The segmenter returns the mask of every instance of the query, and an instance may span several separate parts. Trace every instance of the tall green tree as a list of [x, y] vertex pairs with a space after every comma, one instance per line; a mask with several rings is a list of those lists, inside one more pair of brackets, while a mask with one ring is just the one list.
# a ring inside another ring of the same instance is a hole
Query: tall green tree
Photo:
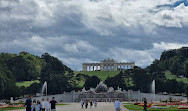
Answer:
[[141, 90], [143, 92], [150, 92], [151, 88], [152, 78], [151, 74], [148, 74], [147, 70], [139, 68], [138, 68], [134, 70], [133, 73], [133, 78], [132, 76], [133, 80], [134, 85], [135, 83], [136, 88]]
[[71, 90], [72, 86], [70, 82], [71, 77], [70, 76], [71, 74], [69, 73], [73, 73], [73, 71], [65, 65], [59, 60], [56, 58], [52, 56], [47, 53], [46, 53], [42, 55], [42, 59], [44, 60], [46, 64], [43, 67], [41, 73], [41, 83], [44, 83], [46, 80], [48, 84], [48, 89], [49, 93], [54, 94], [58, 93], [62, 93], [63, 91], [67, 91]]
[[88, 90], [90, 88], [95, 88], [97, 85], [101, 80], [96, 76], [90, 76], [92, 77], [88, 77], [85, 82], [84, 87]]

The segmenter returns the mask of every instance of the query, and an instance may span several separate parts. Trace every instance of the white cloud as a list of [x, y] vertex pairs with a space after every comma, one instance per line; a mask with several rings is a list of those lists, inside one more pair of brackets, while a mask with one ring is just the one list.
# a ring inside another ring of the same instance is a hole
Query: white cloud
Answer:
[[159, 59], [161, 54], [164, 50], [175, 49], [181, 48], [182, 47], [186, 47], [184, 46], [188, 47], [188, 44], [174, 43], [168, 43], [162, 42], [160, 43], [153, 43], [153, 47], [151, 49], [143, 50], [128, 49], [124, 48], [118, 48], [120, 47], [113, 48], [109, 50], [108, 54], [110, 54], [112, 58], [118, 59], [118, 61], [125, 62], [135, 62], [136, 64], [136, 65], [140, 66], [144, 67], [142, 66], [147, 66], [151, 64], [154, 60], [155, 59]]
[[168, 43], [163, 42], [159, 43], [154, 43], [153, 45], [155, 50], [156, 49], [163, 50], [176, 49], [183, 47], [188, 47], [188, 44], [174, 43]]
[[183, 3], [176, 7], [172, 7], [173, 4], [180, 0], [0, 0], [0, 51], [9, 52], [19, 52], [24, 50], [30, 52], [40, 55], [42, 53], [47, 52], [59, 58], [71, 67], [75, 67], [80, 66], [82, 62], [94, 62], [111, 56], [119, 61], [125, 61], [129, 62], [134, 61], [140, 66], [145, 66], [150, 64], [155, 58], [159, 58], [162, 51], [170, 49], [179, 48], [183, 46], [188, 46], [185, 42], [188, 42], [187, 35], [188, 19], [188, 8]]
[[[0, 21], [5, 21], [16, 20], [20, 21], [23, 20], [30, 20], [30, 24], [39, 27], [45, 27], [50, 26], [56, 23], [60, 20], [72, 14], [76, 14], [82, 17], [81, 18], [80, 22], [84, 23], [88, 28], [93, 29], [104, 35], [112, 34], [113, 29], [120, 26], [127, 30], [137, 30], [142, 26], [147, 33], [153, 31], [156, 26], [175, 27], [182, 27], [181, 23], [182, 24], [187, 24], [188, 21], [187, 16], [188, 9], [183, 3], [178, 6], [173, 8], [169, 7], [164, 8], [160, 8], [157, 6], [164, 5], [171, 5], [180, 0], [117, 0], [101, 0], [97, 1], [83, 0], [36, 0], [19, 0], [19, 2], [1, 1], [2, 7], [12, 8], [10, 12], [4, 13], [0, 13], [1, 17]], [[77, 18], [75, 18], [68, 18], [73, 20]]]
[[[67, 37], [47, 37], [33, 36], [33, 37], [25, 39], [16, 39], [8, 43], [6, 42], [0, 42], [0, 46], [3, 47], [7, 46], [10, 47], [14, 47], [14, 46], [27, 49], [38, 51], [46, 52], [50, 51], [63, 50], [70, 53], [83, 52], [90, 52], [96, 50], [97, 50], [97, 48], [90, 44], [86, 41], [80, 40], [74, 40], [70, 39]], [[56, 50], [51, 50], [54, 49]]]

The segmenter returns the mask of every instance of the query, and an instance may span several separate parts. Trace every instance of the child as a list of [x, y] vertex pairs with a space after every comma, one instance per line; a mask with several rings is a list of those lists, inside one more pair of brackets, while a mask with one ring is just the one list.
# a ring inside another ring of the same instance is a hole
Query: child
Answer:
[[36, 108], [36, 111], [40, 111], [40, 102], [38, 100], [37, 103], [35, 110]]

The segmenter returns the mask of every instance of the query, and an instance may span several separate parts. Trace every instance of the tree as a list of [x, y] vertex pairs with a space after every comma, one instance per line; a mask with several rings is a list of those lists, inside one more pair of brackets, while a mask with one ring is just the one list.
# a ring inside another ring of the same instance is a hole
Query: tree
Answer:
[[188, 84], [184, 85], [184, 90], [187, 97], [188, 97]]
[[165, 84], [166, 88], [165, 86], [165, 91], [169, 93], [174, 93], [178, 92], [178, 82], [174, 79], [170, 80], [166, 80]]
[[69, 68], [63, 64], [62, 63], [61, 61], [56, 58], [52, 56], [47, 53], [46, 53], [42, 55], [42, 58], [45, 62], [45, 64], [42, 68], [41, 75], [41, 83], [44, 83], [46, 81], [48, 83], [48, 87], [49, 93], [53, 94], [62, 93], [64, 92], [62, 91], [67, 91], [71, 90], [72, 87], [70, 81], [71, 83], [70, 79], [72, 78], [71, 74], [72, 76], [73, 71]]
[[149, 66], [147, 68], [149, 73], [152, 75], [153, 79], [158, 78], [165, 78], [165, 75], [161, 67], [160, 66], [160, 61], [158, 60], [157, 60], [153, 61], [153, 63]]
[[101, 80], [96, 76], [92, 76], [88, 78], [87, 78], [85, 82], [84, 86], [87, 90], [91, 88], [95, 88], [97, 85]]
[[123, 89], [126, 89], [127, 87], [125, 83], [125, 76], [122, 71], [120, 73], [113, 77], [107, 77], [106, 81], [105, 79], [105, 84], [109, 87], [114, 87], [112, 88], [117, 89], [119, 87]]
[[133, 77], [133, 82], [137, 89], [139, 89], [143, 92], [150, 92], [152, 80], [152, 78], [151, 74], [149, 74], [148, 75], [147, 70], [139, 68], [137, 70], [136, 68], [133, 72], [133, 75], [132, 79]]

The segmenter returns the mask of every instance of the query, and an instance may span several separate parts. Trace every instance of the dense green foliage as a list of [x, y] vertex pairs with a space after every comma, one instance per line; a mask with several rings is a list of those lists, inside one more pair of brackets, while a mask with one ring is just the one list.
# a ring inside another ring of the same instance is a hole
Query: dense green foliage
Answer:
[[105, 81], [108, 76], [110, 77], [114, 77], [116, 75], [120, 73], [120, 71], [74, 71], [75, 75], [80, 74], [78, 73], [83, 74], [90, 76], [97, 76], [99, 78], [103, 81]]
[[[114, 71], [109, 71], [75, 72], [61, 62], [59, 59], [52, 56], [47, 53], [43, 54], [41, 57], [30, 54], [26, 52], [22, 52], [18, 54], [0, 53], [0, 99], [8, 99], [13, 96], [14, 97], [19, 97], [20, 95], [24, 96], [26, 94], [34, 94], [40, 92], [42, 85], [46, 80], [48, 84], [48, 94], [54, 94], [63, 93], [64, 91], [79, 90], [85, 86], [87, 90], [91, 87], [95, 87], [101, 80], [105, 82], [108, 87], [112, 87], [116, 90], [118, 86], [124, 90], [132, 89], [135, 90], [139, 90], [143, 92], [150, 92], [152, 79], [156, 79], [156, 93], [162, 92], [175, 93], [184, 93], [188, 96], [188, 86], [187, 82], [188, 72], [188, 47], [184, 47], [179, 49], [164, 51], [161, 56], [160, 60], [155, 60], [151, 65], [144, 69], [137, 67], [133, 67], [135, 68], [130, 70]], [[33, 82], [30, 86], [30, 84], [26, 87], [21, 85], [17, 88], [16, 83], [22, 83], [22, 81], [39, 81], [37, 82]], [[174, 74], [173, 78], [169, 78], [167, 76], [171, 75]]]
[[117, 89], [119, 87], [123, 89], [126, 89], [125, 77], [125, 73], [124, 73], [121, 71], [120, 73], [113, 77], [108, 77], [105, 81], [105, 85], [106, 83], [108, 87], [114, 87], [112, 88]]
[[85, 81], [85, 82], [84, 86], [87, 90], [91, 88], [95, 88], [100, 81], [101, 81], [98, 77], [94, 76], [90, 76], [92, 77], [88, 77]]
[[[71, 80], [73, 73], [73, 71], [56, 58], [46, 53], [44, 54], [40, 57], [35, 56], [26, 52], [22, 52], [17, 55], [15, 54], [1, 53], [0, 56], [0, 99], [8, 98], [6, 99], [8, 99], [13, 96], [14, 97], [18, 97], [21, 95], [30, 94], [34, 94], [40, 92], [43, 83], [46, 81], [48, 82], [49, 91], [48, 92], [52, 94], [58, 93], [62, 93], [64, 91], [69, 91], [73, 87], [74, 81]], [[28, 87], [21, 86], [19, 87], [16, 86], [16, 82], [22, 83], [20, 82], [22, 81], [40, 81], [40, 83], [36, 82], [34, 82]]]
[[188, 77], [188, 47], [182, 47], [181, 49], [177, 49], [165, 51], [162, 53], [159, 64], [160, 64], [161, 67], [162, 65], [163, 70], [168, 70], [172, 73], [178, 75], [176, 76], [181, 76]]
[[15, 97], [20, 95], [20, 91], [18, 87], [17, 87], [15, 83], [16, 81], [13, 74], [12, 73], [8, 68], [6, 64], [6, 61], [14, 57], [16, 55], [13, 55], [5, 53], [1, 53], [0, 56], [0, 99], [6, 98], [10, 98], [11, 96]]

